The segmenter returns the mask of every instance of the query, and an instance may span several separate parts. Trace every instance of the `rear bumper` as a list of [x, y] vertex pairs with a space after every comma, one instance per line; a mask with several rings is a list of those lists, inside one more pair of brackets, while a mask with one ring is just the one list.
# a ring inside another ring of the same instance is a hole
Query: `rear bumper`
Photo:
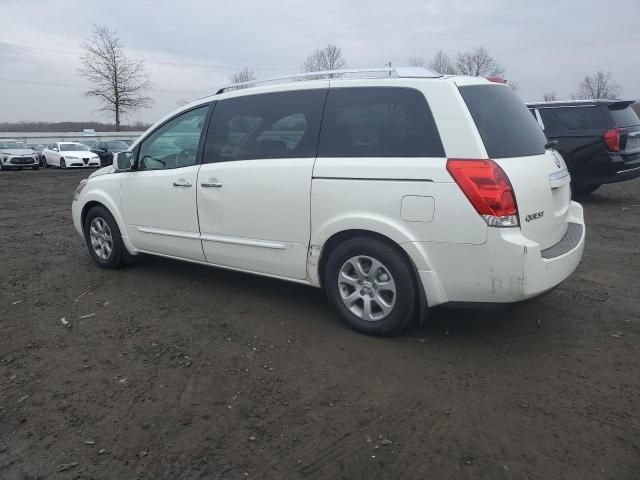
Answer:
[[640, 177], [640, 159], [630, 160], [626, 160], [620, 155], [612, 155], [612, 164], [614, 171], [613, 173], [605, 175], [597, 175], [585, 177], [580, 177], [576, 182], [582, 185], [597, 185], [615, 183], [621, 182], [634, 179]]
[[570, 206], [568, 222], [575, 225], [569, 227], [565, 236], [558, 244], [544, 250], [536, 243], [523, 236], [519, 228], [489, 228], [487, 243], [481, 245], [422, 242], [414, 242], [402, 245], [416, 264], [429, 306], [452, 302], [470, 303], [509, 303], [523, 301], [545, 293], [560, 284], [575, 270], [582, 258], [585, 241], [585, 232], [582, 206], [573, 201]]

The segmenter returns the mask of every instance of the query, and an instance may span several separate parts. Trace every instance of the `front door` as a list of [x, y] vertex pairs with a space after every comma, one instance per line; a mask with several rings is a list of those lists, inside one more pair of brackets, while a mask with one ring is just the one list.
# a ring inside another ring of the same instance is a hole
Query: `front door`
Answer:
[[297, 279], [306, 279], [306, 258], [310, 234], [310, 199], [311, 179], [316, 153], [322, 110], [326, 96], [326, 89], [315, 85], [313, 89], [239, 96], [217, 101], [207, 136], [202, 167], [198, 175], [197, 199], [202, 245], [207, 261], [216, 265]]
[[199, 149], [203, 127], [209, 106], [205, 105], [181, 114], [165, 123], [143, 140], [137, 150], [137, 169], [123, 174], [121, 186], [121, 206], [131, 242], [140, 251], [199, 261], [205, 260], [201, 245], [196, 204], [196, 183], [200, 166]]

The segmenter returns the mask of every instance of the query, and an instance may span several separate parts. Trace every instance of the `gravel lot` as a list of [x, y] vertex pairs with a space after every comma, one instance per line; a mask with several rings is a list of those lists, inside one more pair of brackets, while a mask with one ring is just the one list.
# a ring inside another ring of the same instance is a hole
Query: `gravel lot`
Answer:
[[425, 325], [388, 340], [355, 334], [337, 320], [318, 289], [157, 258], [150, 258], [121, 271], [102, 271], [94, 265], [70, 221], [72, 191], [87, 171], [43, 170], [0, 173], [0, 479], [242, 479], [246, 478], [401, 479], [640, 479], [640, 181], [604, 187], [583, 201], [589, 228], [583, 263], [569, 280], [545, 297], [507, 310], [488, 312], [438, 310]]

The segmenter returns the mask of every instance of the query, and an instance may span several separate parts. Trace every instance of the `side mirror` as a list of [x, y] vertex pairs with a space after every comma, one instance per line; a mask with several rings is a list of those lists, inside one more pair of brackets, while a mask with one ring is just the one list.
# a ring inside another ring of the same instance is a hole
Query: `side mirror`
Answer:
[[133, 165], [134, 157], [133, 152], [129, 151], [125, 151], [123, 152], [119, 152], [114, 154], [114, 159], [113, 164], [116, 170], [122, 171], [131, 170]]

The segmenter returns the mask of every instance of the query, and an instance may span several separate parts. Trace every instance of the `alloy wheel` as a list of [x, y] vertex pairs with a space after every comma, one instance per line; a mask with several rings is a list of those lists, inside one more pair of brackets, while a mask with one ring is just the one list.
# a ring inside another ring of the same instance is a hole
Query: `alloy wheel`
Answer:
[[395, 282], [388, 268], [381, 261], [369, 256], [360, 255], [352, 257], [345, 261], [338, 274], [338, 287], [341, 298], [344, 304], [353, 314], [366, 321], [378, 321], [383, 319], [391, 313], [396, 301], [397, 291]]
[[100, 217], [95, 217], [90, 224], [90, 239], [92, 248], [97, 257], [103, 260], [107, 260], [111, 256], [113, 249], [113, 238], [109, 227], [106, 221]]

